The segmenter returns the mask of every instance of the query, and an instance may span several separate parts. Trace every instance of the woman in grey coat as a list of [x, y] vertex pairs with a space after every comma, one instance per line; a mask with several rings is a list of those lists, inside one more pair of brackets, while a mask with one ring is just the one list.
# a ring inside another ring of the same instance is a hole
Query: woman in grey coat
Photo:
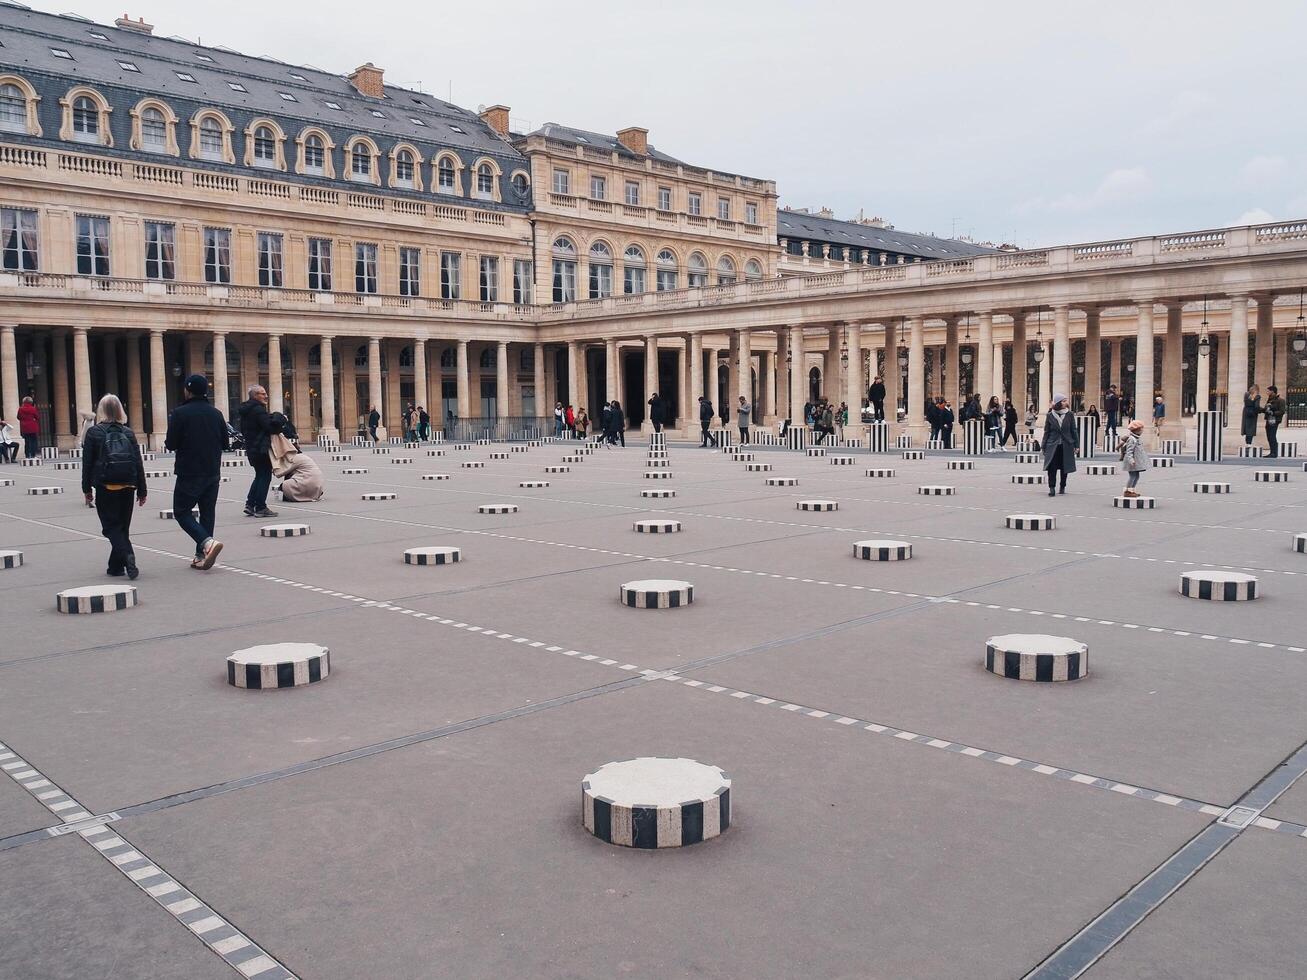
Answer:
[[1068, 474], [1076, 470], [1075, 451], [1078, 447], [1078, 428], [1075, 415], [1070, 412], [1067, 396], [1055, 393], [1050, 411], [1046, 414], [1042, 447], [1050, 497], [1060, 493], [1064, 494]]

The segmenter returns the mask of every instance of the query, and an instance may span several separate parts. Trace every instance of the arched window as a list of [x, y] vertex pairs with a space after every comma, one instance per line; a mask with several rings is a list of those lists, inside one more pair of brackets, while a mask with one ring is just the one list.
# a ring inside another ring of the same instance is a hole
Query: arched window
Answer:
[[277, 157], [278, 140], [272, 128], [266, 125], [260, 125], [254, 129], [253, 162], [254, 167], [266, 169], [276, 169], [278, 164]]
[[411, 188], [415, 187], [415, 163], [413, 153], [406, 149], [401, 149], [395, 156], [395, 181], [397, 186]]
[[0, 84], [0, 131], [22, 133], [28, 133], [28, 107], [27, 96], [18, 85], [11, 83]]
[[605, 298], [612, 295], [613, 270], [611, 248], [602, 240], [593, 242], [589, 251], [589, 299]]
[[639, 246], [634, 244], [627, 247], [624, 252], [623, 287], [624, 293], [629, 294], [642, 293], [646, 291], [645, 253]]
[[82, 142], [99, 142], [100, 136], [100, 109], [96, 102], [88, 96], [84, 95], [76, 98], [72, 106], [72, 121], [73, 139]]
[[152, 152], [166, 152], [168, 148], [168, 122], [162, 111], [158, 107], [150, 106], [143, 110], [140, 117], [141, 121], [141, 142], [143, 149]]
[[306, 174], [317, 175], [325, 175], [325, 164], [326, 154], [324, 141], [319, 134], [311, 134], [303, 142], [303, 169]]
[[695, 252], [690, 255], [688, 262], [687, 285], [691, 288], [708, 286], [708, 268], [706, 259], [701, 253]]
[[400, 350], [399, 365], [402, 368], [412, 368], [414, 365], [414, 349], [410, 346], [406, 346]]
[[439, 157], [437, 161], [437, 188], [438, 193], [458, 194], [458, 174], [457, 159], [448, 153]]
[[482, 370], [490, 370], [495, 368], [495, 359], [496, 353], [494, 348], [486, 347], [481, 352], [479, 358], [479, 365]]
[[494, 171], [490, 163], [482, 163], [477, 167], [476, 176], [476, 185], [477, 197], [485, 199], [492, 198], [494, 193]]
[[552, 271], [553, 275], [552, 288], [553, 302], [558, 303], [576, 301], [576, 248], [571, 239], [565, 236], [560, 236], [552, 243]]
[[656, 291], [672, 290], [677, 288], [677, 279], [676, 256], [668, 249], [661, 249], [656, 256]]
[[454, 370], [456, 363], [456, 354], [453, 348], [446, 347], [442, 349], [440, 357], [440, 365], [442, 369]]
[[552, 247], [554, 252], [571, 255], [575, 255], [576, 251], [575, 245], [570, 239], [565, 236], [560, 236], [554, 240]]
[[526, 197], [529, 187], [529, 179], [527, 175], [524, 171], [517, 171], [512, 175], [511, 182], [514, 192], [520, 197]]
[[717, 276], [719, 284], [731, 284], [737, 281], [735, 261], [726, 255], [722, 255], [717, 264]]
[[221, 123], [216, 117], [209, 115], [202, 119], [199, 126], [198, 143], [199, 155], [201, 159], [215, 161], [225, 160], [225, 134]]
[[353, 145], [350, 156], [351, 162], [350, 176], [352, 180], [371, 181], [373, 170], [373, 159], [370, 147], [364, 142], [360, 140]]
[[745, 263], [744, 273], [745, 279], [750, 281], [762, 279], [763, 275], [762, 266], [757, 260], [750, 260]]

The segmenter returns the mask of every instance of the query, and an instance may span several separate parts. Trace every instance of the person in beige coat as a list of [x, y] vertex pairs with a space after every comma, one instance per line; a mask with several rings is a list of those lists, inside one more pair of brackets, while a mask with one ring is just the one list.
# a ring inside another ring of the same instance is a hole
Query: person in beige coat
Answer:
[[277, 433], [270, 437], [270, 454], [274, 475], [281, 479], [282, 500], [288, 502], [313, 502], [321, 499], [324, 495], [322, 470], [308, 454], [303, 452], [285, 435]]

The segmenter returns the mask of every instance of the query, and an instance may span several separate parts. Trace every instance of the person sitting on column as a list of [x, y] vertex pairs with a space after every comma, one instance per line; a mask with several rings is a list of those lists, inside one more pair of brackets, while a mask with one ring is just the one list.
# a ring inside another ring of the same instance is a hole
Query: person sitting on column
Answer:
[[745, 396], [739, 396], [738, 400], [737, 415], [741, 446], [749, 443], [749, 429], [751, 417], [752, 407], [746, 400]]
[[884, 421], [884, 403], [886, 396], [886, 389], [882, 377], [877, 374], [868, 390], [869, 401], [874, 411], [874, 417], [876, 421]]
[[1287, 411], [1287, 405], [1285, 401], [1279, 394], [1278, 387], [1271, 384], [1268, 388], [1268, 396], [1265, 407], [1265, 430], [1268, 443], [1268, 458], [1278, 458], [1279, 454], [1278, 443], [1278, 429]]
[[1050, 497], [1065, 492], [1068, 474], [1076, 470], [1075, 452], [1078, 447], [1078, 426], [1074, 415], [1070, 412], [1068, 398], [1063, 394], [1055, 394], [1045, 420], [1042, 447]]
[[19, 442], [19, 435], [12, 423], [0, 417], [0, 462], [9, 463], [16, 463], [18, 458]]
[[1105, 403], [1106, 422], [1105, 429], [1105, 445], [1112, 445], [1118, 435], [1117, 429], [1120, 415], [1121, 402], [1115, 385], [1113, 384], [1108, 387]]
[[272, 478], [272, 463], [269, 453], [271, 435], [281, 431], [281, 426], [275, 423], [267, 410], [268, 394], [263, 386], [255, 384], [248, 388], [248, 400], [239, 407], [240, 429], [245, 442], [247, 458], [256, 472], [247, 495], [244, 513], [246, 517], [267, 518], [276, 517], [277, 513], [268, 509], [266, 501]]
[[715, 413], [713, 406], [710, 400], [703, 396], [699, 396], [698, 400], [699, 406], [699, 415], [701, 426], [701, 448], [714, 447], [718, 445], [717, 437], [710, 430]]
[[665, 419], [665, 414], [664, 403], [658, 394], [654, 392], [648, 401], [649, 411], [649, 420], [653, 428], [654, 432], [661, 432]]

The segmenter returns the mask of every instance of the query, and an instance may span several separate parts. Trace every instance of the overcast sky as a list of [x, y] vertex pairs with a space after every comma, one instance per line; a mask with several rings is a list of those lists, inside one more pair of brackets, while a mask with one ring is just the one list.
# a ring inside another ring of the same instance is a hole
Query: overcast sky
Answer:
[[782, 205], [832, 208], [843, 219], [863, 209], [908, 230], [1030, 245], [1058, 244], [1307, 216], [1307, 128], [1302, 124], [1307, 3], [1284, 0], [1095, 0], [1091, 2], [981, 0], [904, 3], [667, 0], [573, 4], [499, 0], [493, 3], [387, 0], [225, 0], [220, 6], [142, 0], [42, 0], [35, 5], [108, 23], [125, 11], [155, 23], [157, 32], [345, 73], [367, 60], [385, 69], [387, 82], [423, 88], [468, 108], [499, 102], [511, 106], [515, 125], [554, 122], [610, 133], [629, 125], [645, 126], [658, 149], [697, 165], [777, 180]]

